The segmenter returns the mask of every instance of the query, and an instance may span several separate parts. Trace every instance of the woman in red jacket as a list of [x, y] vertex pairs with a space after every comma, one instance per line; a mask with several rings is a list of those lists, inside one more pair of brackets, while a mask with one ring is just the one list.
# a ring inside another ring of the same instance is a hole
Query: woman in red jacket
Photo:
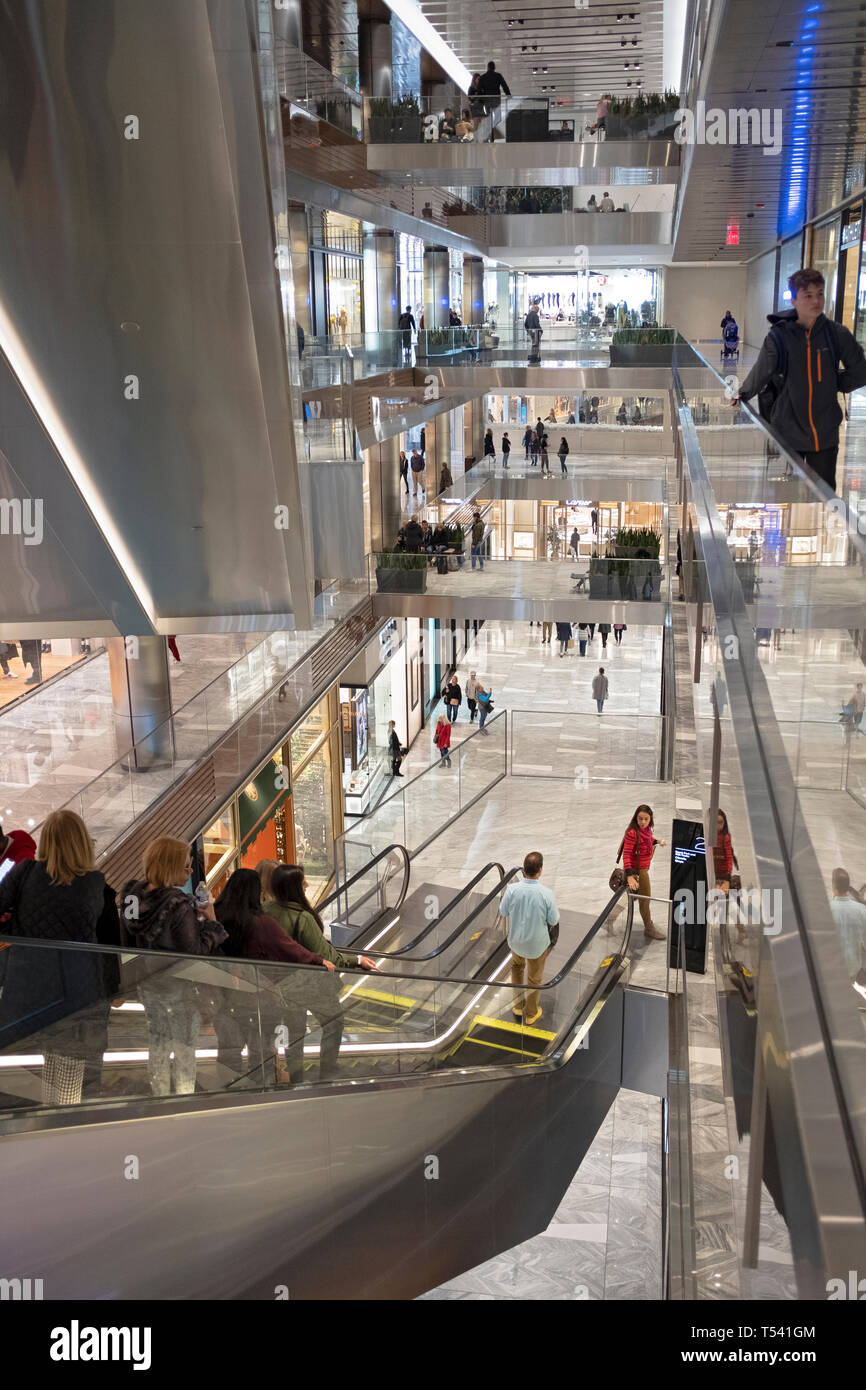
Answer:
[[715, 879], [717, 888], [727, 895], [729, 891], [734, 862], [731, 838], [726, 815], [720, 808], [717, 819], [717, 842], [713, 850]]
[[438, 719], [434, 737], [434, 741], [440, 752], [440, 767], [444, 765], [451, 767], [450, 751], [451, 733], [451, 725], [444, 714], [440, 714]]
[[628, 886], [632, 893], [639, 894], [639, 908], [644, 927], [644, 935], [649, 940], [664, 940], [664, 934], [656, 928], [652, 920], [651, 903], [651, 888], [649, 870], [656, 847], [666, 842], [655, 838], [653, 834], [654, 819], [651, 807], [642, 803], [637, 808], [626, 830], [622, 845], [623, 865], [626, 872]]

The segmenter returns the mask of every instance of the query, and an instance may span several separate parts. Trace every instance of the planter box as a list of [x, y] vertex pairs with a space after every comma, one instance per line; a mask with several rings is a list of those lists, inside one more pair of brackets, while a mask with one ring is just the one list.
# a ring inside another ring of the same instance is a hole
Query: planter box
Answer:
[[426, 593], [426, 584], [427, 572], [426, 567], [415, 569], [381, 568], [376, 567], [376, 573], [377, 591], [382, 592], [391, 592], [404, 594], [411, 593]]
[[[643, 594], [648, 575], [639, 564], [632, 567], [639, 572], [623, 574], [614, 571], [618, 563], [616, 559], [609, 559], [610, 571], [601, 573], [589, 573], [589, 598], [629, 601], [658, 601], [660, 593], [661, 576], [658, 572], [650, 574], [652, 593]], [[656, 566], [657, 562], [649, 560], [648, 565]]]
[[369, 144], [398, 143], [422, 143], [422, 119], [419, 115], [400, 118], [389, 116], [369, 116], [368, 123]]
[[605, 139], [673, 139], [679, 123], [675, 112], [651, 115], [647, 114], [629, 115], [608, 115], [605, 124]]

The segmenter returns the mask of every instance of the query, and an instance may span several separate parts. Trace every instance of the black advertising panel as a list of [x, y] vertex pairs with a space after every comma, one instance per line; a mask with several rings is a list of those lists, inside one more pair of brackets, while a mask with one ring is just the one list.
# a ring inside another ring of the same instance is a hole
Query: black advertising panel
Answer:
[[684, 932], [684, 962], [687, 970], [703, 974], [706, 969], [707, 929], [705, 840], [702, 822], [675, 819], [673, 823], [670, 888], [673, 903], [669, 953], [669, 959], [672, 969], [677, 967], [679, 932]]

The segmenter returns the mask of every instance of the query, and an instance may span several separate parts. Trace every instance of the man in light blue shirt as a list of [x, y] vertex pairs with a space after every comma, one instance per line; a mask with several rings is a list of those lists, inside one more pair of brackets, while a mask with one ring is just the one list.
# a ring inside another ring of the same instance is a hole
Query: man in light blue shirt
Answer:
[[542, 1015], [539, 999], [539, 988], [542, 982], [544, 961], [551, 944], [550, 928], [559, 924], [559, 913], [554, 894], [540, 883], [544, 857], [538, 852], [530, 852], [525, 858], [523, 868], [524, 878], [506, 889], [500, 904], [500, 915], [508, 921], [508, 945], [512, 952], [511, 983], [519, 991], [523, 990], [525, 970], [530, 993], [526, 999], [521, 991], [515, 994], [513, 1013], [528, 1025], [534, 1024]]
[[845, 964], [850, 978], [854, 978], [863, 966], [863, 948], [866, 943], [866, 905], [850, 895], [851, 890], [850, 879], [846, 870], [837, 867], [832, 874], [833, 897], [831, 901], [831, 911], [840, 937]]

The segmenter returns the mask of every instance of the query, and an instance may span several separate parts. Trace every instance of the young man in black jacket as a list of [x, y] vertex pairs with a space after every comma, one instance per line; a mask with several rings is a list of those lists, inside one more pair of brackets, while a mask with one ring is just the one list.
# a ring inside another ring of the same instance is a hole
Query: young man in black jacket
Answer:
[[[837, 399], [838, 391], [849, 392], [866, 384], [866, 359], [862, 348], [843, 324], [829, 322], [824, 314], [825, 281], [819, 271], [809, 268], [796, 271], [788, 280], [794, 309], [767, 317], [773, 328], [764, 340], [759, 358], [731, 403], [733, 407], [765, 391], [773, 383], [778, 389], [769, 420], [790, 449], [796, 452], [835, 492], [841, 409]], [[837, 353], [844, 369], [839, 371]]]

